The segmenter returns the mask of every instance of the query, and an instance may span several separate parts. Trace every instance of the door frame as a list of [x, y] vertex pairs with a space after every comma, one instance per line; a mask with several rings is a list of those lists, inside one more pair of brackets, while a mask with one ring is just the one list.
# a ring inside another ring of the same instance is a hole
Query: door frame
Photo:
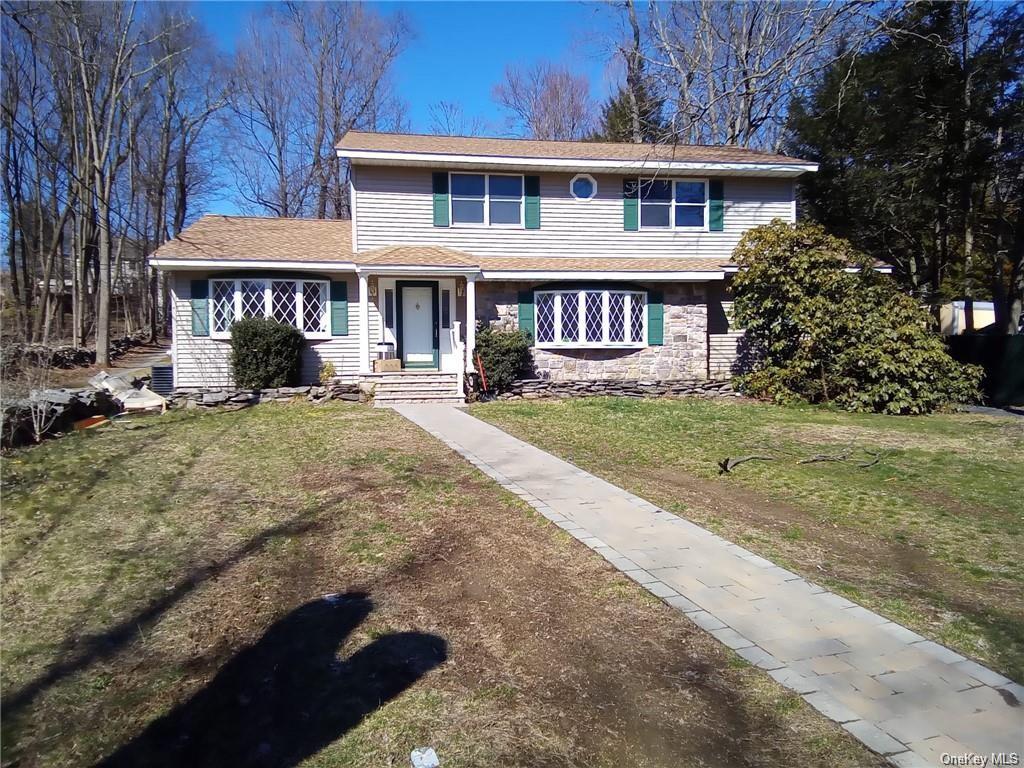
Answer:
[[[402, 361], [403, 368], [428, 368], [440, 369], [439, 296], [439, 285], [437, 281], [421, 280], [397, 280], [395, 285], [396, 299], [396, 343], [398, 360]], [[408, 287], [426, 287], [431, 289], [432, 304], [432, 363], [406, 363], [403, 358], [404, 350], [404, 301], [403, 290]]]

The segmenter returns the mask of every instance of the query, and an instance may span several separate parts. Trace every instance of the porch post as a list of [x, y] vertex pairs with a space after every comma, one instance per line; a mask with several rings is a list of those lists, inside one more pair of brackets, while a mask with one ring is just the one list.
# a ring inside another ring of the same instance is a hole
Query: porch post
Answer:
[[369, 315], [368, 302], [368, 278], [366, 274], [360, 273], [358, 277], [359, 303], [359, 373], [370, 373], [369, 348], [369, 327], [368, 319]]
[[474, 360], [476, 317], [475, 306], [475, 276], [467, 276], [466, 289], [466, 359], [465, 363], [467, 372], [475, 369]]

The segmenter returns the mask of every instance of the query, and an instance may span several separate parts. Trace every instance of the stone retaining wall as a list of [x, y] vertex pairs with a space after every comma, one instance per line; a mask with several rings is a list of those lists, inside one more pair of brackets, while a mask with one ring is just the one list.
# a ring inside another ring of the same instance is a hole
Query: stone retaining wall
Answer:
[[[16, 342], [3, 345], [2, 365], [5, 369], [14, 370], [23, 359], [35, 365], [65, 369], [90, 366], [95, 363], [96, 355], [94, 348], [76, 347], [69, 345], [53, 346]], [[132, 348], [146, 343], [149, 337], [147, 332], [140, 332], [133, 335], [110, 340], [110, 359], [116, 359]]]
[[529, 379], [514, 382], [510, 391], [497, 396], [498, 400], [508, 400], [613, 396], [643, 398], [696, 396], [701, 397], [736, 397], [740, 394], [734, 390], [729, 382], [702, 379], [655, 381], [611, 379], [582, 381], [557, 381], [541, 379]]
[[33, 410], [37, 414], [39, 423], [44, 426], [42, 437], [54, 436], [71, 430], [74, 422], [98, 415], [111, 415], [118, 412], [119, 407], [108, 392], [89, 387], [80, 389], [50, 389], [33, 392], [30, 398], [4, 404], [2, 411], [2, 426], [0, 430], [0, 445], [4, 450], [36, 442], [35, 427], [33, 423]]
[[303, 386], [256, 390], [212, 388], [178, 389], [168, 396], [168, 406], [172, 408], [202, 409], [219, 408], [234, 410], [265, 402], [285, 402], [301, 398], [310, 402], [319, 403], [335, 400], [359, 402], [364, 398], [357, 384], [334, 383], [326, 386]]

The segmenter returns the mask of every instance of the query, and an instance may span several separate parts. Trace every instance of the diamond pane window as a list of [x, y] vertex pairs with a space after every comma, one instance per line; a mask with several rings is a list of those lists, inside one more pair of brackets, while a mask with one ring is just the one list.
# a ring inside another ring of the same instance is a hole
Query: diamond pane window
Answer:
[[626, 317], [625, 310], [626, 294], [617, 292], [609, 292], [608, 340], [611, 342], [622, 342], [626, 340], [625, 336], [626, 332]]
[[631, 329], [630, 336], [632, 341], [637, 342], [644, 342], [645, 295], [641, 293], [632, 293], [630, 296], [631, 300], [630, 307], [630, 323]]
[[320, 282], [303, 282], [303, 331], [311, 333], [327, 333], [327, 284]]
[[297, 305], [296, 301], [297, 285], [296, 281], [272, 281], [272, 306], [271, 317], [280, 322], [296, 326], [296, 315]]
[[555, 340], [555, 293], [539, 293], [536, 300], [536, 339], [538, 343], [549, 343]]
[[265, 283], [261, 280], [246, 280], [241, 281], [241, 319], [265, 317], [266, 312], [265, 299]]
[[579, 294], [575, 292], [561, 293], [561, 328], [557, 338], [563, 342], [576, 342], [579, 338]]
[[222, 333], [228, 331], [234, 319], [235, 280], [213, 280], [212, 285], [213, 302], [212, 307], [213, 331]]
[[646, 293], [638, 291], [608, 290], [548, 290], [534, 293], [536, 344], [541, 347], [639, 347], [645, 345], [646, 305]]
[[585, 341], [590, 342], [603, 342], [604, 321], [603, 312], [603, 292], [586, 292], [585, 297]]

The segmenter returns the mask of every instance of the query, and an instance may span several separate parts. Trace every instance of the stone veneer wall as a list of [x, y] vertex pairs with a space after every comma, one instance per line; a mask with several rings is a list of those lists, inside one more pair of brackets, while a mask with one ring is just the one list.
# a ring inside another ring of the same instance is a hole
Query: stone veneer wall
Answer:
[[[664, 305], [664, 345], [632, 350], [598, 349], [532, 350], [537, 377], [554, 381], [628, 379], [662, 380], [685, 379], [703, 379], [707, 377], [707, 341], [708, 319], [706, 290], [704, 283], [674, 283], [647, 287], [662, 290]], [[477, 286], [477, 307], [478, 319], [498, 328], [513, 329], [518, 326], [518, 292], [535, 286], [530, 282], [479, 282]]]

